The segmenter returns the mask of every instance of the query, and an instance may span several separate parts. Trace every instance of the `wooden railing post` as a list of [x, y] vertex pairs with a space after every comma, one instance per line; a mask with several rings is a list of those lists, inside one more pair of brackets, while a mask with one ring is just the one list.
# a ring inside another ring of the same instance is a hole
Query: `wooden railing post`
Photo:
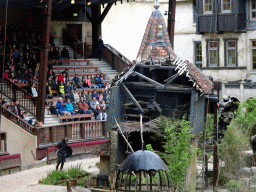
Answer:
[[53, 135], [53, 127], [49, 127], [49, 135], [50, 141], [53, 145], [54, 144]]
[[77, 45], [78, 44], [74, 43], [74, 59], [77, 59]]
[[79, 128], [80, 131], [79, 134], [81, 139], [84, 139], [84, 123], [80, 123], [79, 126], [80, 130]]
[[86, 41], [83, 45], [84, 55], [84, 59], [88, 58], [87, 57], [87, 46]]

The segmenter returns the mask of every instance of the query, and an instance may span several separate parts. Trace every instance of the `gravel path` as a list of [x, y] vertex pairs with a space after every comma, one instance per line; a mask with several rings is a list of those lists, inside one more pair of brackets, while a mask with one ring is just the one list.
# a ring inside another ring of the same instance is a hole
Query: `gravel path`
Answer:
[[[0, 178], [0, 191], [3, 192], [66, 192], [67, 190], [66, 186], [62, 186], [42, 185], [38, 184], [38, 180], [42, 178], [42, 177], [46, 177], [46, 175], [55, 169], [56, 164], [52, 164], [54, 165], [48, 165], [43, 167], [37, 168], [32, 169], [8, 175], [2, 176]], [[100, 161], [100, 159], [98, 158], [92, 158], [88, 159], [80, 160], [70, 162], [66, 162], [64, 166], [64, 170], [67, 170], [71, 165], [73, 166], [81, 164], [82, 168], [88, 172], [95, 174], [99, 174], [99, 170], [96, 166], [96, 163]], [[72, 188], [72, 192], [81, 192], [85, 191], [86, 192], [90, 191], [90, 190], [83, 187], [79, 187]]]

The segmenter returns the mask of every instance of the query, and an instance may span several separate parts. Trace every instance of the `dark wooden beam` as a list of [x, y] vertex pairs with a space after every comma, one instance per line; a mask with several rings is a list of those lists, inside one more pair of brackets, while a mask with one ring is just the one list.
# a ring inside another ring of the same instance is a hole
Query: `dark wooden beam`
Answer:
[[143, 75], [143, 74], [137, 72], [133, 72], [133, 74], [134, 74], [152, 83], [158, 86], [164, 86], [160, 83], [159, 83], [156, 81]]
[[165, 86], [170, 84], [179, 77], [179, 74], [177, 73], [173, 75], [172, 76], [165, 80], [163, 81], [168, 83], [165, 84]]
[[[91, 5], [92, 15], [92, 33], [93, 47], [93, 51], [97, 48], [97, 44], [99, 35], [101, 35], [101, 22], [100, 24], [99, 19], [101, 15], [101, 5]], [[94, 55], [95, 57], [97, 56], [95, 55]]]
[[92, 23], [92, 18], [86, 10], [86, 16], [91, 23]]
[[50, 32], [51, 20], [52, 4], [52, 0], [48, 0], [47, 2], [47, 6], [44, 11], [44, 17], [42, 27], [43, 31], [42, 32], [42, 46], [40, 52], [40, 70], [38, 87], [39, 87], [38, 91], [37, 106], [37, 110], [36, 119], [39, 121], [44, 123], [45, 109], [45, 103], [46, 89], [48, 61], [49, 42]]
[[124, 90], [126, 94], [132, 101], [136, 106], [138, 109], [139, 107], [140, 112], [143, 113], [144, 113], [144, 110], [143, 109], [138, 102], [134, 97], [127, 87], [122, 83], [121, 82], [121, 86]]
[[113, 1], [112, 3], [108, 3], [108, 4], [101, 15], [99, 19], [99, 21], [101, 24], [110, 10], [112, 6], [114, 3]]

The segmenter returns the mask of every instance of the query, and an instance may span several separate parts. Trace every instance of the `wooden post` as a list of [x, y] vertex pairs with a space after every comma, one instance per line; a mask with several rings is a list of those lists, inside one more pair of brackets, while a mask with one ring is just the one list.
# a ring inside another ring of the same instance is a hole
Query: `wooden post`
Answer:
[[99, 35], [101, 35], [101, 24], [99, 20], [99, 19], [101, 15], [101, 5], [91, 5], [92, 15], [92, 32], [93, 48], [92, 46], [93, 50], [94, 56], [96, 56], [94, 51], [97, 47], [97, 43]]
[[218, 116], [217, 103], [215, 103], [217, 102], [213, 103], [214, 119], [214, 138], [215, 142], [213, 156], [214, 157], [213, 162], [213, 185], [214, 191], [217, 185], [218, 175], [218, 164], [219, 166], [218, 157], [218, 144], [217, 146], [218, 142]]
[[37, 112], [36, 116], [37, 120], [44, 123], [45, 109], [45, 102], [46, 88], [47, 76], [48, 56], [49, 45], [50, 29], [51, 20], [52, 4], [52, 0], [47, 0], [47, 6], [44, 11], [44, 17], [42, 27], [43, 31], [42, 32], [42, 46], [40, 52], [40, 67], [39, 72], [40, 70], [39, 78], [39, 82], [38, 86], [39, 88], [38, 92], [37, 107]]
[[176, 0], [169, 0], [168, 16], [168, 24], [167, 28], [169, 35], [171, 45], [174, 50], [174, 36], [175, 20], [175, 16], [176, 4]]
[[74, 43], [74, 59], [77, 59], [77, 43]]

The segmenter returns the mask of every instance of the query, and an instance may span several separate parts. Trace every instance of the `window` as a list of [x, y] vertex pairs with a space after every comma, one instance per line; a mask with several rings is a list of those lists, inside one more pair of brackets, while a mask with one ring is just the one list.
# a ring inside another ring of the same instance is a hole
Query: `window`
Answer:
[[256, 69], [256, 40], [254, 41], [252, 41], [252, 61], [253, 69]]
[[231, 10], [231, 0], [222, 0], [222, 11], [225, 12], [230, 12]]
[[204, 0], [204, 13], [212, 13], [213, 9], [213, 0]]
[[196, 23], [197, 17], [197, 13], [196, 4], [196, 0], [194, 0], [193, 3], [193, 22]]
[[201, 42], [196, 42], [194, 43], [195, 47], [195, 64], [198, 68], [202, 68], [202, 46]]
[[256, 19], [256, 0], [251, 0], [251, 19]]
[[208, 41], [207, 48], [208, 48], [207, 51], [208, 49], [207, 53], [208, 61], [207, 59], [208, 63], [208, 66], [211, 67], [218, 67], [219, 60], [218, 56], [219, 57], [218, 49], [219, 45], [219, 42], [217, 41]]
[[225, 56], [226, 54], [225, 58], [226, 56], [225, 60], [227, 68], [228, 67], [232, 67], [237, 66], [237, 41], [235, 40], [226, 40], [225, 45], [226, 50], [224, 51], [226, 51]]

